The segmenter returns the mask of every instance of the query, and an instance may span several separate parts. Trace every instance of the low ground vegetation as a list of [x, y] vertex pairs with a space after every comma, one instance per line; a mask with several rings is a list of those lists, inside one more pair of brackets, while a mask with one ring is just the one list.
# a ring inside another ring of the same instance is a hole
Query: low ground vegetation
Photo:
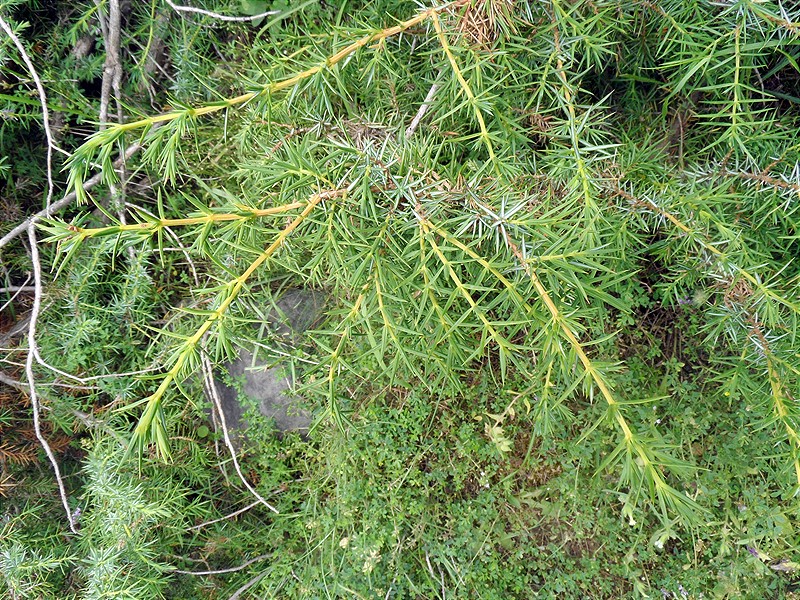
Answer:
[[[792, 598], [800, 583], [800, 357], [797, 337], [800, 308], [800, 143], [798, 139], [800, 13], [775, 2], [457, 0], [451, 3], [234, 1], [52, 2], [0, 0], [0, 130], [3, 390], [0, 394], [0, 588], [8, 598]], [[307, 434], [280, 433], [253, 408], [245, 435], [228, 432], [204, 383], [242, 348], [285, 366], [315, 423]], [[270, 338], [264, 320], [282, 294], [297, 287], [317, 290], [329, 299], [323, 319], [291, 344]]]

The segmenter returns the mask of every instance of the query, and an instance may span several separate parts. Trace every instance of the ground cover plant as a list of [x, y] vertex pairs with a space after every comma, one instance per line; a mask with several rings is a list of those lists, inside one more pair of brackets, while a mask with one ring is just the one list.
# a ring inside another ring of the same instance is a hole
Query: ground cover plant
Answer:
[[[800, 290], [798, 106], [800, 13], [780, 3], [460, 0], [451, 3], [230, 1], [125, 3], [99, 0], [85, 3], [0, 2], [3, 170], [3, 359], [0, 571], [8, 597], [241, 598], [792, 597], [800, 579], [797, 521], [800, 504]], [[254, 411], [244, 438], [227, 430], [209, 381], [242, 348], [286, 364], [302, 402], [316, 417], [308, 435], [280, 434]], [[324, 318], [289, 349], [265, 334], [264, 319], [281, 294], [296, 287], [318, 290], [329, 299]]]

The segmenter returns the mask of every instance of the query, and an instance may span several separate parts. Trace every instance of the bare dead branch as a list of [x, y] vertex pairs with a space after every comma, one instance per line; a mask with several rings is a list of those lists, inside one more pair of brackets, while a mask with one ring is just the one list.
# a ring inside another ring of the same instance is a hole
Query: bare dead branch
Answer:
[[10, 377], [0, 372], [0, 382], [10, 387], [12, 387], [20, 391], [28, 391], [28, 386], [24, 383]]
[[[122, 69], [120, 57], [121, 15], [119, 0], [108, 0], [108, 18], [104, 17], [102, 9], [103, 5], [100, 0], [94, 0], [98, 8], [97, 13], [104, 39], [106, 54], [101, 89], [100, 109], [99, 113], [100, 131], [106, 130], [108, 123], [109, 107], [113, 90], [113, 98], [115, 103], [117, 116], [116, 123], [123, 123], [123, 114], [121, 102], [121, 87]], [[118, 218], [123, 225], [127, 224], [125, 213], [123, 208], [126, 189], [125, 189], [124, 163], [120, 167], [123, 172], [120, 177], [120, 186], [110, 182], [111, 204], [116, 205]], [[135, 253], [132, 247], [127, 248], [130, 259], [134, 259]]]
[[420, 106], [415, 116], [405, 132], [406, 138], [411, 138], [416, 130], [419, 124], [423, 118], [432, 102], [439, 87], [437, 83], [434, 83], [429, 90], [423, 102]]
[[41, 305], [42, 293], [42, 271], [38, 251], [34, 221], [28, 226], [28, 237], [31, 248], [31, 261], [33, 266], [35, 287], [36, 291], [28, 331], [28, 341], [29, 349], [26, 360], [25, 368], [32, 410], [35, 434], [46, 454], [53, 468], [62, 504], [65, 509], [70, 528], [73, 533], [78, 533], [77, 526], [68, 502], [66, 491], [57, 461], [48, 442], [41, 432], [40, 417], [40, 409], [33, 371], [34, 355], [39, 352], [36, 343], [36, 326]]
[[186, 571], [177, 569], [171, 572], [182, 574], [191, 575], [213, 575], [229, 573], [240, 571], [255, 563], [263, 560], [272, 556], [270, 553], [266, 555], [262, 555], [249, 560], [238, 566], [218, 570], [196, 571]]
[[230, 437], [224, 412], [217, 387], [213, 375], [213, 368], [210, 361], [206, 355], [202, 353], [201, 362], [207, 392], [211, 398], [219, 418], [225, 443], [231, 456], [236, 471], [241, 481], [250, 492], [255, 497], [265, 506], [275, 514], [279, 514], [279, 511], [265, 500], [252, 486], [244, 476], [238, 461], [235, 449]]
[[233, 595], [230, 596], [229, 600], [238, 600], [243, 593], [256, 584], [267, 575], [268, 572], [265, 570], [260, 573], [247, 582], [235, 591]]
[[201, 523], [201, 524], [190, 527], [189, 528], [190, 531], [200, 529], [206, 526], [233, 518], [248, 511], [261, 503], [258, 499], [256, 501], [240, 509], [222, 517]]
[[29, 274], [24, 283], [20, 286], [11, 286], [4, 288], [0, 288], [0, 293], [13, 293], [13, 296], [0, 307], [0, 313], [8, 307], [16, 298], [19, 294], [27, 292], [35, 292], [35, 287], [27, 285], [31, 277]]
[[[104, 130], [108, 123], [108, 111], [112, 90], [115, 92], [117, 105], [119, 106], [119, 83], [121, 79], [121, 67], [119, 54], [120, 42], [121, 14], [118, 0], [108, 0], [108, 15], [106, 19], [101, 10], [97, 12], [104, 38], [106, 54], [101, 88], [100, 117], [100, 131]], [[94, 0], [99, 9], [103, 6], [99, 0]]]
[[[44, 217], [48, 217], [52, 214], [68, 206], [76, 200], [76, 193], [72, 191], [59, 200], [54, 203], [49, 207], [32, 215], [23, 221], [0, 239], [0, 250], [2, 248], [25, 232], [31, 224]], [[138, 152], [141, 148], [141, 144], [136, 142], [125, 149], [118, 157], [113, 164], [115, 168], [120, 168], [125, 161]], [[82, 189], [85, 191], [92, 189], [102, 181], [102, 174], [99, 173], [83, 182]]]

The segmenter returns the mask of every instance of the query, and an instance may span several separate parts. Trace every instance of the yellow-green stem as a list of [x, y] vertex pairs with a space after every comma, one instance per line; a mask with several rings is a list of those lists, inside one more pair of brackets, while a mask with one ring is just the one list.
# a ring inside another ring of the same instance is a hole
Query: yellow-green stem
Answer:
[[153, 126], [154, 124], [172, 121], [187, 115], [197, 117], [216, 112], [245, 103], [261, 95], [272, 93], [289, 88], [318, 73], [335, 65], [358, 50], [371, 43], [377, 42], [401, 33], [435, 16], [441, 11], [465, 4], [465, 0], [432, 8], [422, 11], [415, 16], [394, 26], [364, 36], [327, 58], [324, 62], [305, 70], [290, 77], [267, 85], [257, 91], [245, 93], [235, 97], [201, 107], [182, 110], [177, 110], [109, 127], [109, 131], [112, 130], [124, 132]]
[[295, 202], [285, 205], [263, 209], [252, 209], [248, 208], [239, 213], [211, 213], [197, 217], [169, 219], [161, 219], [139, 223], [110, 226], [98, 228], [82, 228], [70, 226], [70, 230], [86, 238], [133, 231], [145, 231], [149, 233], [154, 233], [158, 230], [167, 227], [175, 227], [217, 223], [240, 220], [246, 220], [280, 214], [305, 206], [304, 202]]
[[792, 425], [789, 418], [789, 412], [786, 406], [785, 399], [779, 374], [775, 366], [773, 358], [770, 352], [765, 349], [766, 360], [773, 401], [773, 406], [776, 414], [783, 424], [785, 428], [792, 452], [792, 458], [798, 484], [800, 485], [800, 434]]
[[430, 17], [432, 21], [439, 40], [440, 44], [448, 59], [459, 83], [473, 108], [481, 131], [481, 137], [487, 149], [491, 161], [497, 173], [498, 165], [484, 118], [482, 113], [477, 104], [477, 99], [474, 94], [468, 83], [465, 79], [458, 65], [447, 41], [441, 26], [441, 23], [436, 12], [431, 12]]
[[[614, 397], [607, 385], [602, 379], [577, 338], [564, 320], [561, 313], [542, 284], [533, 268], [523, 256], [510, 237], [506, 235], [506, 240], [515, 256], [531, 280], [540, 298], [575, 350], [585, 368], [597, 385], [609, 406], [619, 405]], [[503, 275], [493, 267], [487, 261], [468, 246], [447, 232], [424, 218], [423, 222], [426, 227], [436, 232], [468, 255], [485, 268], [499, 281], [521, 302], [525, 302], [513, 284]], [[627, 440], [632, 438], [632, 433], [621, 415], [617, 413], [616, 417]]]
[[[314, 194], [306, 203], [304, 209], [249, 266], [241, 275], [228, 283], [229, 288], [223, 301], [206, 319], [193, 335], [184, 342], [183, 347], [171, 369], [167, 372], [157, 390], [145, 400], [146, 407], [134, 432], [134, 441], [130, 447], [143, 447], [149, 431], [157, 434], [154, 438], [165, 437], [164, 424], [156, 418], [160, 410], [162, 399], [167, 389], [178, 377], [195, 347], [215, 322], [221, 318], [236, 298], [251, 275], [280, 248], [286, 239], [306, 218], [315, 207], [323, 200], [343, 196], [347, 190], [341, 189]], [[168, 449], [157, 443], [157, 451], [163, 456], [167, 455]]]
[[[491, 336], [500, 346], [501, 352], [506, 341], [489, 321], [480, 309], [453, 268], [451, 262], [447, 260], [443, 253], [432, 237], [428, 241], [434, 253], [447, 270], [450, 277], [475, 314], [482, 322]], [[424, 219], [421, 223], [424, 232], [429, 231], [430, 222]]]

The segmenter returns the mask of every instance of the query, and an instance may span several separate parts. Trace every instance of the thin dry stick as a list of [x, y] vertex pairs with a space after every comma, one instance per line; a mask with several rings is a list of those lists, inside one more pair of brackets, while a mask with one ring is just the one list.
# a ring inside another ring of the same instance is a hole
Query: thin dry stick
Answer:
[[233, 17], [224, 15], [203, 9], [185, 5], [176, 5], [170, 0], [166, 0], [167, 4], [175, 10], [179, 12], [192, 13], [204, 15], [220, 20], [230, 22], [246, 22], [278, 14], [281, 11], [274, 10], [250, 16]]
[[[62, 198], [53, 204], [47, 209], [41, 211], [27, 218], [0, 239], [0, 249], [1, 249], [26, 231], [27, 231], [31, 224], [70, 205], [77, 199], [77, 193], [73, 190]], [[142, 146], [137, 142], [127, 147], [117, 158], [112, 165], [117, 168], [139, 151]], [[93, 188], [101, 182], [103, 177], [102, 173], [98, 173], [86, 181], [82, 182], [81, 186], [84, 191], [88, 191]]]
[[[35, 291], [35, 286], [29, 286], [23, 285], [21, 286], [12, 286], [0, 288], [0, 293], [13, 293], [17, 294], [25, 292], [31, 292]], [[0, 308], [0, 311], [2, 311], [2, 308]]]
[[261, 503], [274, 513], [279, 515], [279, 511], [265, 500], [250, 484], [244, 476], [238, 461], [235, 449], [230, 438], [225, 415], [214, 378], [211, 363], [206, 355], [202, 353], [201, 362], [207, 391], [212, 400], [214, 407], [217, 412], [221, 426], [225, 443], [231, 456], [236, 471], [240, 479], [245, 486], [258, 500]]
[[[191, 271], [195, 285], [199, 286], [199, 279], [197, 273], [196, 267], [187, 249], [175, 232], [168, 226], [164, 226], [164, 230], [173, 238], [186, 259]], [[134, 209], [150, 216], [155, 219], [159, 219], [152, 212], [147, 210], [140, 206], [125, 201], [125, 207]], [[162, 250], [172, 250], [169, 248], [165, 248]]]
[[49, 444], [42, 433], [39, 418], [39, 404], [33, 372], [33, 366], [34, 354], [38, 353], [35, 337], [37, 320], [41, 306], [42, 290], [42, 272], [39, 257], [34, 222], [28, 227], [28, 236], [31, 248], [31, 261], [33, 266], [35, 287], [36, 289], [28, 332], [28, 340], [29, 350], [27, 355], [25, 369], [27, 377], [33, 417], [34, 430], [37, 438], [46, 453], [53, 468], [58, 486], [62, 504], [66, 512], [70, 528], [73, 533], [78, 533], [76, 524], [70, 509], [65, 488], [56, 459]]
[[[23, 316], [20, 316], [14, 324], [10, 327], [8, 331], [0, 335], [0, 350], [4, 350], [11, 352], [15, 349], [11, 348], [6, 348], [6, 344], [15, 338], [23, 334], [27, 329], [30, 318], [30, 311]], [[2, 359], [2, 362], [7, 362], [7, 359]]]
[[50, 127], [46, 94], [42, 83], [35, 68], [19, 38], [15, 35], [8, 23], [0, 16], [0, 27], [13, 42], [30, 73], [34, 81], [38, 94], [43, 116], [43, 125], [47, 143], [47, 158], [46, 167], [47, 171], [48, 191], [46, 199], [46, 205], [49, 210], [54, 190], [54, 186], [52, 168], [52, 153], [54, 149], [64, 153], [55, 143]]
[[[100, 22], [105, 44], [106, 54], [103, 73], [99, 117], [100, 122], [99, 130], [104, 131], [108, 125], [108, 113], [111, 96], [113, 92], [117, 115], [117, 123], [121, 123], [123, 119], [121, 101], [121, 77], [122, 71], [120, 59], [120, 47], [121, 15], [119, 0], [109, 0], [108, 7], [108, 19], [104, 18], [102, 11], [98, 10], [98, 18]], [[113, 204], [124, 204], [125, 190], [124, 163], [121, 167], [122, 172], [119, 177], [120, 187], [113, 183], [108, 183]], [[117, 207], [117, 214], [122, 225], [126, 224], [126, 217], [123, 209]], [[129, 257], [133, 259], [135, 254], [132, 246], [127, 248]], [[95, 0], [98, 9], [102, 8], [101, 0]]]
[[[113, 373], [101, 375], [97, 375], [86, 377], [80, 377], [62, 370], [50, 364], [43, 359], [39, 353], [37, 348], [34, 354], [38, 364], [57, 374], [80, 384], [86, 384], [90, 382], [105, 379], [115, 379], [123, 377], [128, 377], [146, 374], [159, 370], [158, 366], [145, 369], [121, 373]], [[68, 387], [74, 387], [71, 383]]]
[[419, 124], [429, 108], [438, 89], [438, 83], [433, 83], [424, 100], [415, 116], [405, 132], [406, 138], [411, 138], [416, 130]]
[[87, 428], [96, 429], [101, 429], [106, 433], [115, 438], [120, 444], [123, 448], [127, 445], [127, 441], [120, 436], [114, 429], [108, 426], [106, 422], [98, 418], [91, 414], [86, 413], [72, 408], [71, 413], [84, 424]]
[[12, 387], [21, 391], [26, 391], [29, 389], [27, 385], [22, 382], [16, 380], [1, 373], [0, 374], [0, 382], [8, 386]]
[[234, 592], [228, 600], [238, 600], [242, 594], [255, 585], [262, 579], [267, 575], [268, 571], [264, 571], [254, 577]]
[[20, 293], [27, 292], [35, 291], [35, 287], [26, 285], [30, 279], [30, 275], [28, 275], [24, 283], [20, 286], [12, 286], [5, 288], [0, 289], [0, 293], [9, 293], [13, 292], [13, 296], [0, 307], [0, 313], [8, 307], [16, 298]]
[[239, 566], [216, 570], [198, 571], [188, 571], [176, 569], [172, 572], [181, 574], [202, 576], [207, 575], [213, 575], [230, 573], [240, 571], [255, 563], [263, 560], [272, 556], [270, 553], [266, 555], [261, 555], [247, 561]]
[[198, 525], [194, 526], [188, 528], [190, 531], [200, 529], [206, 526], [233, 518], [248, 511], [261, 503], [260, 501], [256, 500], [256, 501], [240, 509], [222, 517], [213, 520], [207, 521]]

